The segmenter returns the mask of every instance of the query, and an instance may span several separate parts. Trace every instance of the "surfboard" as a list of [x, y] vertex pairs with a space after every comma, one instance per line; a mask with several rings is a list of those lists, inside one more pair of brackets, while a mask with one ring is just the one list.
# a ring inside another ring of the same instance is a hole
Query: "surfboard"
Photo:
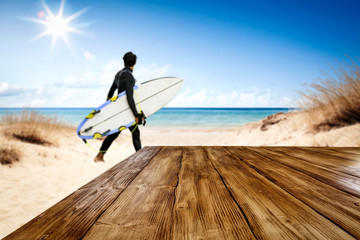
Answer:
[[[120, 93], [104, 103], [87, 115], [77, 128], [77, 133], [80, 138], [84, 140], [87, 139], [94, 139], [110, 135], [123, 130], [136, 124], [134, 120], [134, 116], [128, 104], [126, 97], [126, 91]], [[142, 111], [147, 118], [149, 117], [158, 111], [171, 101], [176, 95], [182, 86], [183, 80], [175, 77], [166, 77], [150, 80], [142, 83], [138, 86], [135, 86], [133, 95], [136, 107], [139, 113]]]

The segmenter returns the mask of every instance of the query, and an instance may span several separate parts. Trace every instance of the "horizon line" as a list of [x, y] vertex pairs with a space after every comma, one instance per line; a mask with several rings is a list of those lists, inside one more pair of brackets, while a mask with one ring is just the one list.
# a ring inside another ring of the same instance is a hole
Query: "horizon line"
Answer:
[[[159, 110], [164, 109], [295, 109], [300, 109], [302, 108], [292, 107], [164, 107]], [[97, 107], [0, 107], [0, 109], [94, 109]]]

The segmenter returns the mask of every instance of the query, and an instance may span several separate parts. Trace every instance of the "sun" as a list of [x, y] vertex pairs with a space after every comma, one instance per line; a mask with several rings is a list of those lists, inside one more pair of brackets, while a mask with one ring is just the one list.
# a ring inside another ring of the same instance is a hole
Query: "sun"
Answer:
[[69, 32], [78, 33], [81, 31], [71, 26], [71, 22], [78, 17], [84, 13], [89, 9], [85, 8], [79, 11], [74, 14], [67, 17], [63, 15], [65, 3], [65, 0], [61, 0], [60, 7], [58, 13], [56, 14], [53, 13], [45, 2], [44, 0], [41, 1], [45, 11], [38, 12], [38, 18], [36, 19], [32, 18], [27, 20], [40, 24], [45, 25], [45, 30], [33, 38], [30, 42], [36, 41], [44, 37], [48, 36], [52, 36], [52, 41], [51, 50], [53, 50], [56, 42], [59, 37], [71, 48], [71, 45], [68, 39], [67, 35]]
[[55, 38], [57, 38], [59, 36], [63, 37], [61, 38], [66, 38], [66, 33], [71, 30], [72, 30], [68, 25], [68, 21], [60, 17], [56, 16], [56, 17], [49, 18], [49, 19], [46, 24], [47, 30], [46, 32], [50, 35], [51, 35]]

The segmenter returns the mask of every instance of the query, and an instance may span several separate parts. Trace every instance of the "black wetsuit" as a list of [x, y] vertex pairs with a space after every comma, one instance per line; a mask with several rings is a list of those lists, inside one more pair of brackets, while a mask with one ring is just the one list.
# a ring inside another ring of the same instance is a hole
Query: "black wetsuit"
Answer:
[[[138, 117], [138, 113], [136, 109], [134, 100], [133, 95], [133, 88], [135, 84], [135, 80], [132, 74], [132, 68], [126, 67], [118, 72], [115, 76], [115, 78], [107, 96], [108, 99], [112, 97], [117, 88], [119, 94], [120, 93], [126, 90], [126, 95], [128, 103], [134, 115], [134, 117]], [[140, 150], [141, 148], [140, 133], [139, 129], [136, 125], [128, 128], [132, 133], [132, 138], [134, 147], [136, 151]], [[119, 132], [114, 134], [107, 136], [102, 145], [100, 149], [101, 152], [106, 152], [114, 140], [118, 137], [121, 132]]]

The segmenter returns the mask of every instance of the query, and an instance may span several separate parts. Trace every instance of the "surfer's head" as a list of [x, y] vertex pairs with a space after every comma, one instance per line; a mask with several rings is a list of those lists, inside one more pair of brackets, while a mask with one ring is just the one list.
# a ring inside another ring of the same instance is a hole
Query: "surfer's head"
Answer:
[[127, 67], [133, 67], [136, 63], [136, 59], [137, 59], [136, 55], [131, 52], [127, 52], [124, 56], [123, 58], [124, 62], [124, 65]]

